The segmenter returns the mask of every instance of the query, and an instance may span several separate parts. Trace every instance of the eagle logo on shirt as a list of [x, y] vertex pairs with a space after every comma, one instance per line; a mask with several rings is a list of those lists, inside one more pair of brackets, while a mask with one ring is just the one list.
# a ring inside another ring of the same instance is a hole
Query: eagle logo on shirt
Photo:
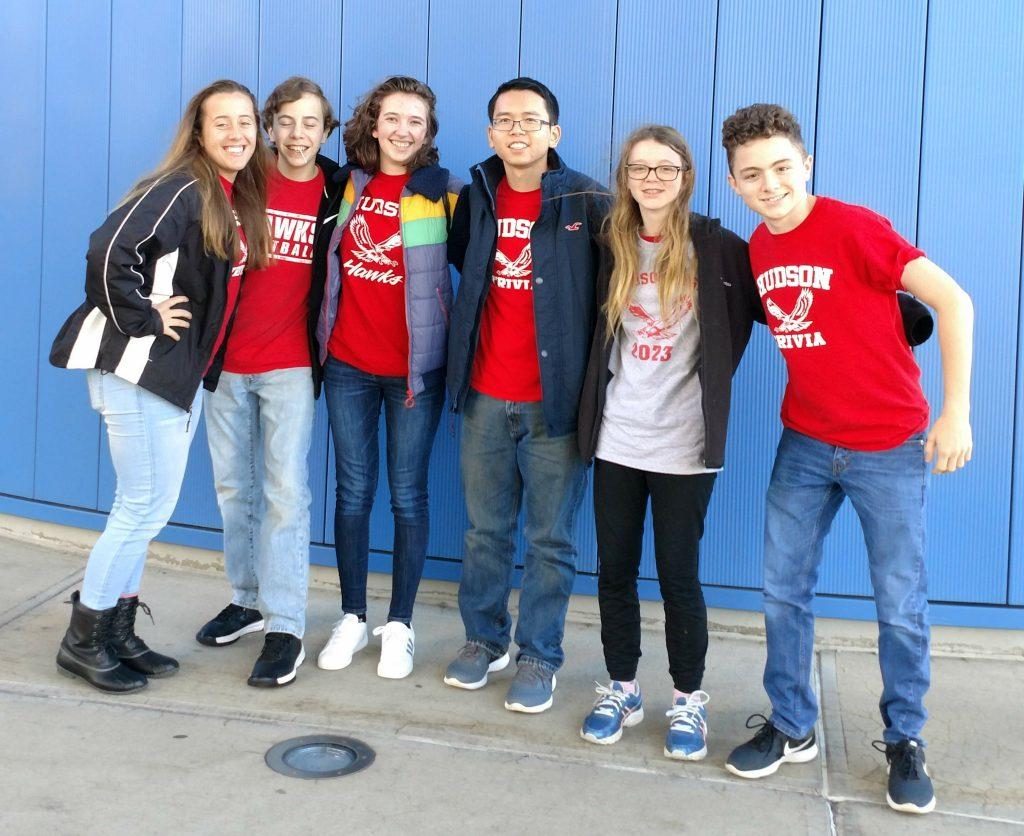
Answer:
[[639, 319], [643, 320], [645, 324], [638, 329], [636, 333], [637, 337], [645, 337], [657, 341], [662, 341], [672, 339], [678, 335], [678, 331], [674, 329], [678, 322], [668, 323], [650, 315], [641, 304], [634, 302], [628, 305], [628, 312]]
[[497, 277], [512, 279], [527, 277], [532, 269], [532, 257], [531, 246], [528, 242], [514, 261], [510, 259], [499, 250], [495, 251], [495, 260], [501, 266], [494, 272]]
[[786, 333], [801, 332], [807, 329], [813, 322], [806, 319], [814, 300], [813, 294], [810, 288], [804, 288], [799, 295], [792, 311], [788, 314], [769, 298], [765, 298], [765, 307], [771, 315], [781, 321], [776, 331]]
[[402, 244], [400, 232], [396, 232], [379, 244], [374, 242], [370, 234], [369, 225], [363, 214], [359, 214], [354, 217], [349, 225], [355, 245], [352, 254], [361, 261], [380, 265], [397, 266], [398, 262], [385, 254]]

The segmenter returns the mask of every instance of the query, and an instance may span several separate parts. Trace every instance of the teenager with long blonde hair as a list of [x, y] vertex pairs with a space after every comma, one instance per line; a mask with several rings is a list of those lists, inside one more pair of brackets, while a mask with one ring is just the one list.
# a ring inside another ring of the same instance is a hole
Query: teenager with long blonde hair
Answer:
[[245, 267], [266, 264], [268, 234], [265, 216], [264, 154], [255, 100], [246, 87], [228, 80], [212, 83], [194, 96], [185, 111], [169, 151], [156, 170], [139, 181], [91, 238], [87, 257], [86, 300], [67, 320], [53, 344], [50, 359], [55, 366], [87, 369], [91, 404], [104, 418], [117, 481], [114, 501], [106, 526], [89, 556], [81, 591], [73, 593], [71, 621], [56, 658], [59, 668], [106, 692], [129, 692], [146, 686], [147, 677], [169, 675], [179, 668], [175, 659], [151, 651], [134, 632], [139, 587], [148, 545], [166, 524], [176, 504], [202, 404], [200, 383], [215, 388], [224, 340]]
[[598, 591], [605, 659], [611, 683], [598, 686], [598, 699], [581, 727], [581, 737], [593, 743], [610, 744], [643, 718], [643, 701], [636, 677], [641, 635], [637, 584], [646, 511], [650, 500], [658, 578], [664, 602], [669, 669], [674, 689], [664, 753], [671, 758], [695, 760], [706, 755], [706, 692], [701, 690], [708, 642], [706, 609], [698, 576], [699, 543], [716, 476], [723, 464], [732, 375], [740, 360], [759, 309], [750, 274], [745, 243], [717, 221], [690, 211], [695, 175], [692, 156], [684, 138], [672, 128], [650, 124], [635, 131], [626, 139], [615, 173], [615, 203], [604, 228], [597, 290], [600, 309], [580, 410], [579, 442], [584, 460], [595, 459], [594, 496], [599, 568]]

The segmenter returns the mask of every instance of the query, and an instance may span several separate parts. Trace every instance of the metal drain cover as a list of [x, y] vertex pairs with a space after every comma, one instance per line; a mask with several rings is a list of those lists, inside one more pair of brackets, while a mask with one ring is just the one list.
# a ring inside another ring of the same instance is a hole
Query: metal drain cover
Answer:
[[375, 752], [363, 742], [352, 738], [329, 735], [316, 735], [289, 739], [276, 744], [266, 753], [265, 760], [268, 766], [278, 773], [291, 777], [310, 779], [333, 778], [357, 772], [371, 765], [375, 758]]

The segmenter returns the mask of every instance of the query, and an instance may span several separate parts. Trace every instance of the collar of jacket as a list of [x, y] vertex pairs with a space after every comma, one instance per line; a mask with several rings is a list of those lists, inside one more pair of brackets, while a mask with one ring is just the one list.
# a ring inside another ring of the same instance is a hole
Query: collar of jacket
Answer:
[[[433, 202], [440, 200], [445, 193], [449, 182], [449, 171], [441, 166], [434, 164], [417, 169], [410, 175], [405, 187], [411, 193], [420, 195]], [[339, 170], [340, 183], [344, 183], [350, 175], [353, 179], [357, 195], [362, 193], [372, 176], [354, 164], [347, 164]]]
[[337, 184], [337, 176], [341, 168], [337, 162], [326, 156], [318, 153], [315, 159], [316, 163], [321, 169], [324, 175], [326, 185], [330, 191], [332, 184]]
[[[504, 162], [497, 155], [493, 155], [487, 159], [473, 167], [472, 172], [473, 181], [484, 187], [486, 192], [490, 197], [493, 204], [496, 199], [496, 193], [498, 185], [505, 176]], [[548, 169], [542, 173], [541, 180], [542, 198], [548, 198], [560, 194], [564, 189], [568, 171], [557, 153], [553, 148], [548, 150]]]

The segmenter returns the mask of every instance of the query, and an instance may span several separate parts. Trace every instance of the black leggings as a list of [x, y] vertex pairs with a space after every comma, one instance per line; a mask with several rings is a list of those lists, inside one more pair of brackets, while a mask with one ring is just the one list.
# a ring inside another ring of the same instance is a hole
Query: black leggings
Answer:
[[647, 500], [651, 500], [656, 564], [665, 613], [666, 642], [670, 673], [676, 690], [689, 693], [701, 687], [708, 644], [707, 614], [699, 577], [699, 544], [716, 474], [674, 475], [648, 472], [597, 459], [594, 466], [594, 502], [599, 566], [598, 585], [602, 643], [608, 672], [612, 680], [633, 681], [641, 653], [640, 613], [637, 587]]

